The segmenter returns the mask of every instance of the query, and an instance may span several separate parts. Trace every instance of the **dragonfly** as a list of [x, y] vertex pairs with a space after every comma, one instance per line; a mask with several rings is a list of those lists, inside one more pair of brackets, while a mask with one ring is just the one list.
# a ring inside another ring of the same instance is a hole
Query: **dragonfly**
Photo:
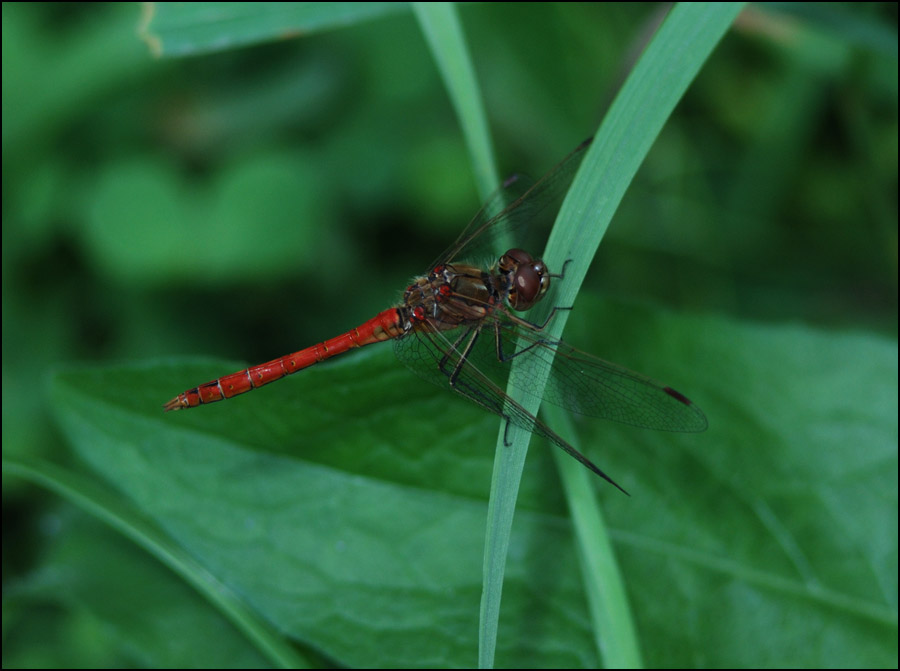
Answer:
[[[341, 335], [271, 361], [244, 369], [186, 390], [163, 405], [165, 412], [186, 409], [231, 398], [250, 391], [355, 348], [392, 339], [396, 356], [417, 375], [437, 385], [449, 389], [513, 425], [549, 440], [613, 486], [627, 494], [612, 478], [504, 391], [509, 386], [574, 412], [644, 428], [674, 432], [702, 432], [708, 427], [704, 413], [685, 395], [650, 378], [578, 350], [544, 331], [557, 313], [570, 307], [553, 307], [542, 324], [520, 316], [546, 297], [552, 279], [563, 281], [565, 271], [555, 274], [523, 248], [510, 248], [498, 256], [495, 252], [541, 217], [554, 217], [590, 144], [589, 138], [536, 183], [518, 174], [508, 179], [479, 211], [451, 247], [429, 266], [428, 272], [413, 279], [400, 302]], [[487, 256], [497, 260], [490, 265], [479, 262]], [[541, 389], [538, 380], [547, 380]]]

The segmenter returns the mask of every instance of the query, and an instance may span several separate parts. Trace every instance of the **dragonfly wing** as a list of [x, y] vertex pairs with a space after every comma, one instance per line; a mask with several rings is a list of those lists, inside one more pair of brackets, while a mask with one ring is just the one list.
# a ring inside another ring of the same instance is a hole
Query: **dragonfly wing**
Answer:
[[[400, 360], [419, 376], [444, 388], [449, 388], [481, 407], [499, 416], [518, 427], [549, 440], [585, 466], [623, 492], [629, 494], [597, 466], [520, 405], [507, 396], [500, 386], [474, 364], [470, 357], [473, 352], [483, 352], [491, 335], [470, 327], [466, 327], [445, 331], [425, 329], [409, 334], [405, 337], [395, 341], [395, 352]], [[508, 373], [508, 366], [493, 369], [502, 377]], [[474, 344], [470, 343], [471, 338], [477, 339]], [[484, 356], [476, 356], [481, 361]]]
[[[592, 138], [585, 141], [537, 182], [521, 175], [512, 176], [492, 195], [454, 243], [432, 265], [454, 261], [479, 261], [485, 256], [493, 262], [514, 243], [527, 249], [524, 231], [531, 228], [541, 232], [540, 239], [545, 242], [550, 226], [558, 211], [591, 142]], [[528, 250], [538, 253], [536, 248]]]
[[519, 239], [522, 229], [529, 226], [526, 212], [530, 209], [526, 204], [520, 214], [515, 211], [519, 208], [510, 208], [513, 204], [519, 202], [535, 183], [531, 178], [524, 175], [516, 174], [507, 178], [504, 182], [487, 200], [452, 245], [441, 253], [430, 265], [429, 269], [442, 263], [467, 261], [479, 264], [486, 261], [491, 263], [508, 248], [510, 241]]
[[[529, 394], [574, 412], [644, 428], [677, 432], [699, 432], [707, 429], [707, 419], [701, 410], [681, 393], [657, 381], [618, 365], [592, 356], [574, 348], [562, 341], [543, 338], [540, 331], [524, 327], [501, 310], [495, 310], [491, 326], [485, 326], [482, 339], [492, 341], [491, 348], [478, 347], [469, 356], [475, 364], [493, 378], [502, 380]], [[533, 380], [546, 378], [548, 383], [542, 390], [537, 388]], [[526, 342], [526, 350], [516, 355], [519, 337]], [[516, 366], [512, 367], [512, 358], [521, 359]]]
[[[456, 391], [494, 414], [503, 415], [504, 380], [509, 371], [509, 366], [489, 368], [490, 376], [472, 369], [470, 361], [486, 359], [482, 351], [489, 344], [490, 336], [480, 332], [474, 325], [447, 330], [440, 330], [436, 328], [422, 328], [394, 341], [395, 354], [406, 366], [420, 377], [438, 386]], [[476, 338], [476, 343], [471, 343], [471, 338]]]
[[[555, 344], [556, 354], [553, 360], [551, 374], [544, 397], [552, 403], [585, 415], [601, 417], [626, 424], [652, 429], [676, 432], [700, 432], [706, 430], [708, 423], [702, 410], [681, 393], [657, 381], [618, 365], [592, 356], [559, 341]], [[547, 348], [541, 347], [545, 360]]]

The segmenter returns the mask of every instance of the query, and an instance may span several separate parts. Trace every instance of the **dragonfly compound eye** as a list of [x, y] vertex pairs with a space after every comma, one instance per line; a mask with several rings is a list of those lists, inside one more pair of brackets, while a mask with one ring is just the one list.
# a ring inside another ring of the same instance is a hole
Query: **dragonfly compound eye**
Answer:
[[538, 301], [542, 298], [549, 288], [550, 278], [542, 261], [538, 260], [530, 260], [528, 264], [521, 265], [516, 269], [509, 292], [509, 306], [518, 311], [528, 310]]
[[514, 248], [507, 251], [500, 259], [499, 264], [499, 268], [501, 272], [515, 272], [518, 267], [524, 265], [532, 263], [534, 259], [529, 253], [521, 249]]

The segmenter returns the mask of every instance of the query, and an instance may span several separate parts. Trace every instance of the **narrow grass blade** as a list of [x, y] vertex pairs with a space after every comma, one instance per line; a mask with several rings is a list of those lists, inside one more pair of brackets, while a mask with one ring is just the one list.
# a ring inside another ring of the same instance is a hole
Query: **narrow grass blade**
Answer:
[[[576, 536], [585, 595], [591, 616], [596, 644], [602, 660], [607, 668], [639, 668], [643, 666], [640, 645], [626, 590], [603, 515], [597, 499], [595, 476], [559, 449], [553, 452], [559, 471]], [[560, 434], [580, 450], [570, 415], [557, 406], [547, 404], [544, 410], [545, 415]]]
[[433, 54], [460, 122], [473, 164], [478, 188], [483, 201], [499, 187], [496, 165], [483, 102], [460, 23], [453, 3], [442, 3], [417, 2], [412, 4], [416, 16]]
[[[558, 305], [573, 305], [585, 273], [623, 195], [664, 124], [705, 61], [743, 7], [741, 3], [686, 3], [675, 7], [647, 47], [619, 93], [598, 132], [561, 210], [544, 256], [549, 268], [559, 268], [570, 259], [560, 290], [551, 300]], [[511, 530], [514, 506], [530, 435], [522, 431], [508, 431], [501, 426], [495, 466], [505, 472], [494, 474], [486, 539], [479, 666], [486, 668], [493, 667], [504, 569]], [[603, 631], [597, 631], [597, 639], [609, 641], [602, 651], [608, 660], [624, 657], [609, 646], [637, 647], [636, 641], [615, 641]], [[509, 395], [531, 412], [536, 414], [539, 404], [510, 388]], [[566, 313], [556, 316], [549, 328], [549, 337], [559, 337], [565, 325]], [[599, 621], [617, 617], [621, 613], [611, 612]], [[535, 314], [531, 318], [540, 324], [542, 315]], [[536, 380], [534, 384], [543, 385], [546, 380]]]

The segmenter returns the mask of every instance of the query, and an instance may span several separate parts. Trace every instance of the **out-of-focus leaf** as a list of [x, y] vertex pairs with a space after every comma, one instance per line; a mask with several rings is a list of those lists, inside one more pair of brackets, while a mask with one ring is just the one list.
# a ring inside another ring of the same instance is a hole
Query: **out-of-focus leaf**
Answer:
[[260, 42], [293, 37], [326, 29], [352, 25], [394, 12], [408, 10], [408, 2], [297, 2], [291, 3], [265, 2], [207, 3], [203, 2], [161, 3], [146, 3], [140, 34], [156, 55], [179, 56], [225, 50]]
[[96, 195], [88, 206], [87, 223], [82, 238], [92, 259], [106, 274], [126, 282], [147, 283], [182, 281], [194, 287], [227, 282], [246, 282], [311, 268], [332, 224], [327, 191], [313, 157], [301, 153], [265, 152], [222, 171], [207, 190], [187, 188], [175, 167], [154, 160], [115, 164], [100, 176]]

